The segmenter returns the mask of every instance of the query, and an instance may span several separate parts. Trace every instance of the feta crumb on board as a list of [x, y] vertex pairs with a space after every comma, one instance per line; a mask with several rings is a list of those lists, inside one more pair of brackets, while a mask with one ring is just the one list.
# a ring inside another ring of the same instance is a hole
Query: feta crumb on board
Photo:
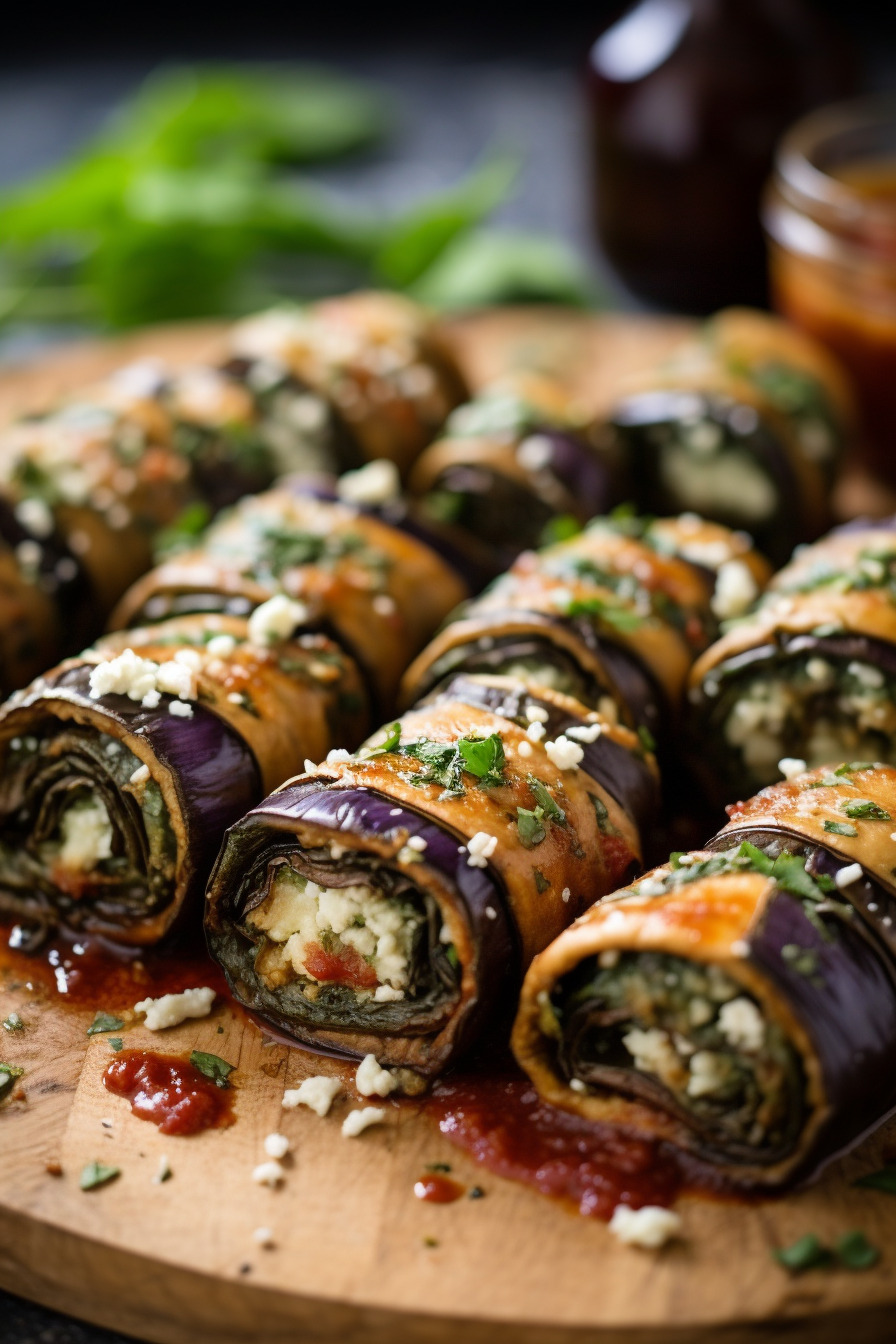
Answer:
[[375, 1095], [385, 1097], [398, 1086], [398, 1082], [391, 1072], [379, 1065], [374, 1054], [368, 1053], [358, 1066], [355, 1078], [355, 1086], [360, 1095], [367, 1097]]
[[252, 1179], [255, 1183], [273, 1188], [277, 1187], [283, 1179], [284, 1175], [283, 1169], [277, 1161], [271, 1160], [255, 1166], [252, 1172]]
[[349, 1138], [357, 1137], [369, 1127], [383, 1122], [386, 1117], [385, 1109], [371, 1106], [350, 1111], [343, 1121], [341, 1130], [343, 1137]]
[[266, 1155], [270, 1158], [277, 1160], [281, 1159], [286, 1156], [290, 1149], [290, 1140], [284, 1135], [274, 1132], [266, 1136], [264, 1143], [264, 1148]]
[[291, 599], [284, 594], [277, 594], [259, 606], [249, 616], [248, 633], [250, 642], [254, 645], [262, 647], [290, 638], [297, 627], [307, 620], [309, 613], [306, 605]]
[[262, 1248], [271, 1248], [274, 1244], [274, 1236], [272, 1230], [266, 1227], [259, 1227], [253, 1230], [252, 1237], [253, 1241]]
[[624, 1244], [647, 1249], [657, 1249], [679, 1233], [681, 1228], [681, 1217], [673, 1211], [659, 1206], [647, 1205], [637, 1210], [621, 1204], [615, 1207], [608, 1229]]
[[321, 1117], [326, 1116], [335, 1098], [342, 1090], [342, 1082], [337, 1078], [321, 1075], [305, 1078], [298, 1088], [285, 1090], [282, 1101], [282, 1106], [287, 1109], [294, 1109], [301, 1105], [306, 1106]]
[[188, 1019], [205, 1017], [210, 1013], [215, 997], [215, 990], [209, 987], [192, 988], [178, 994], [168, 994], [156, 999], [148, 998], [134, 1005], [135, 1012], [145, 1015], [145, 1026], [152, 1031], [161, 1030], [178, 1025]]

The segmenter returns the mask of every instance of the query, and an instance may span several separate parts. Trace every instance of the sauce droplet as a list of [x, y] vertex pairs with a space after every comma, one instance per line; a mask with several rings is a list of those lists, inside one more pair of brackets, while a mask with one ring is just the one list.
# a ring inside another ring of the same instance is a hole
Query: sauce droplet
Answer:
[[180, 1136], [192, 1135], [207, 1129], [224, 1127], [233, 1123], [232, 1092], [218, 1087], [191, 1063], [175, 1056], [145, 1051], [129, 1050], [121, 1052], [107, 1067], [103, 1075], [103, 1082], [108, 1091], [129, 1100], [133, 1115], [157, 1125], [162, 1133]]
[[414, 1185], [414, 1193], [417, 1198], [425, 1202], [436, 1203], [449, 1203], [460, 1199], [464, 1193], [464, 1187], [454, 1180], [439, 1174], [432, 1174], [418, 1179]]

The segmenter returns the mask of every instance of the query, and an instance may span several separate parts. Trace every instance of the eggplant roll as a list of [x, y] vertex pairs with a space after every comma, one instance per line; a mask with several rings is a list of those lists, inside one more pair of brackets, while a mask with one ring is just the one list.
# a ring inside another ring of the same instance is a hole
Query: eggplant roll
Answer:
[[811, 766], [845, 758], [896, 761], [896, 522], [850, 524], [800, 552], [774, 579], [752, 613], [732, 626], [695, 664], [689, 692], [694, 753], [708, 792], [738, 798], [778, 778], [778, 762], [784, 758], [802, 760]]
[[335, 423], [359, 446], [362, 459], [390, 458], [405, 472], [442, 426], [449, 412], [467, 396], [463, 380], [429, 313], [405, 297], [381, 292], [362, 292], [322, 301], [303, 308], [279, 308], [237, 324], [231, 338], [232, 369], [240, 371], [252, 387], [277, 386], [279, 378], [288, 378], [325, 402]]
[[684, 344], [663, 366], [634, 380], [607, 413], [597, 439], [625, 465], [638, 508], [660, 514], [683, 508], [751, 533], [759, 549], [777, 564], [784, 563], [797, 543], [815, 538], [829, 523], [828, 491], [846, 431], [847, 394], [840, 370], [814, 344], [778, 319], [743, 309], [720, 313], [695, 339]]
[[545, 1100], [593, 1121], [609, 1121], [646, 1136], [667, 1140], [746, 1188], [772, 1188], [810, 1174], [876, 1126], [896, 1104], [896, 1082], [891, 1065], [896, 1042], [896, 979], [891, 958], [850, 904], [848, 886], [841, 891], [836, 875], [844, 869], [810, 846], [809, 858], [769, 844], [764, 848], [732, 838], [732, 848], [683, 854], [595, 906], [536, 958], [525, 979], [512, 1042], [515, 1055]]
[[289, 485], [246, 499], [210, 526], [196, 549], [174, 555], [135, 584], [111, 617], [115, 628], [134, 627], [188, 612], [214, 612], [246, 615], [277, 593], [285, 594], [297, 604], [296, 622], [307, 630], [322, 629], [347, 649], [363, 668], [381, 707], [391, 705], [402, 671], [440, 622], [468, 592], [462, 579], [441, 555], [405, 530], [390, 525], [370, 512], [308, 492], [305, 484]]
[[558, 383], [530, 372], [518, 372], [486, 387], [471, 401], [457, 408], [448, 418], [441, 436], [422, 453], [411, 474], [408, 487], [425, 515], [457, 531], [471, 548], [482, 552], [482, 567], [494, 576], [525, 549], [554, 541], [578, 531], [581, 525], [619, 503], [622, 496], [610, 462], [588, 438], [587, 418]]
[[178, 617], [148, 629], [110, 636], [78, 658], [68, 660], [11, 697], [0, 711], [0, 913], [37, 927], [59, 924], [133, 947], [154, 944], [199, 900], [225, 829], [309, 756], [322, 757], [335, 741], [359, 740], [369, 719], [364, 684], [355, 663], [332, 640], [317, 632], [286, 639], [268, 638], [244, 618], [217, 614]]
[[404, 702], [415, 701], [457, 670], [524, 676], [533, 684], [553, 687], [608, 713], [617, 712], [627, 721], [660, 736], [676, 715], [693, 659], [713, 639], [718, 614], [732, 615], [752, 602], [768, 576], [767, 564], [751, 549], [748, 537], [688, 515], [674, 519], [654, 520], [612, 515], [595, 521], [577, 537], [536, 552], [524, 552], [507, 572], [447, 624], [411, 666], [403, 683]]
[[[284, 785], [230, 829], [208, 888], [206, 937], [238, 1000], [298, 1042], [403, 1066], [432, 1077], [457, 1058], [515, 993], [524, 967], [576, 914], [640, 862], [638, 826], [656, 793], [656, 765], [635, 736], [565, 697], [546, 691], [533, 694], [519, 680], [468, 678], [383, 730], [354, 756], [331, 752], [325, 765]], [[533, 724], [558, 735], [551, 738], [532, 732]]]

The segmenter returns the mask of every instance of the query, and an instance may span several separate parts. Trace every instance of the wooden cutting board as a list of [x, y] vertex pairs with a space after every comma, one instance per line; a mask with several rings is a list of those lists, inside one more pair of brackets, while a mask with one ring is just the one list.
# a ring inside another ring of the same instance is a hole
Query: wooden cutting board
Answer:
[[[467, 1344], [679, 1344], [787, 1340], [860, 1343], [891, 1337], [896, 1297], [896, 1199], [850, 1185], [896, 1143], [892, 1125], [809, 1188], [780, 1200], [744, 1205], [689, 1197], [680, 1203], [685, 1236], [658, 1254], [621, 1247], [603, 1225], [485, 1171], [441, 1136], [431, 1120], [411, 1105], [389, 1106], [388, 1122], [353, 1140], [342, 1139], [339, 1123], [355, 1100], [350, 1084], [328, 1118], [280, 1108], [282, 1092], [306, 1073], [337, 1067], [264, 1040], [257, 1027], [222, 997], [211, 1017], [157, 1034], [129, 1025], [126, 1045], [177, 1054], [202, 1049], [234, 1063], [235, 1125], [188, 1139], [165, 1137], [105, 1090], [100, 1077], [111, 1056], [107, 1037], [86, 1035], [94, 1011], [72, 1006], [29, 975], [27, 963], [0, 964], [0, 1019], [17, 1010], [26, 1030], [0, 1036], [0, 1058], [25, 1067], [21, 1097], [0, 1109], [0, 1287], [106, 1326], [164, 1344], [234, 1344], [326, 1341], [347, 1344], [454, 1344], [460, 1333]], [[679, 322], [517, 310], [468, 319], [453, 326], [462, 358], [474, 383], [524, 359], [561, 373], [596, 407], [622, 372], [650, 363], [686, 328]], [[182, 360], [215, 353], [221, 329], [204, 326], [163, 330], [51, 354], [36, 365], [0, 374], [0, 414], [31, 409], [133, 357], [153, 354]], [[857, 1227], [885, 1251], [879, 1266], [865, 1273], [814, 1272], [793, 1280], [772, 1261], [771, 1249], [812, 1231], [827, 1241]], [[438, 1206], [415, 1200], [412, 1185], [432, 1162], [448, 1162], [460, 1183], [484, 1187], [485, 1198]], [[268, 1132], [289, 1135], [293, 1147], [283, 1188], [271, 1191], [251, 1180]], [[117, 1181], [86, 1193], [79, 1190], [79, 1172], [94, 1159], [121, 1168]], [[275, 1245], [263, 1250], [252, 1239], [256, 1228], [271, 1228]], [[164, 1154], [174, 1175], [161, 1185], [152, 1181]]]

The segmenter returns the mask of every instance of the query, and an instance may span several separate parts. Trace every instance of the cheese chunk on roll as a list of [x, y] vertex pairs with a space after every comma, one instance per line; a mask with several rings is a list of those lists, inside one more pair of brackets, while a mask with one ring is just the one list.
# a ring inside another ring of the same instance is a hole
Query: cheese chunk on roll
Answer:
[[[524, 967], [578, 912], [638, 864], [641, 849], [635, 812], [642, 818], [656, 784], [656, 768], [634, 735], [561, 696], [530, 695], [519, 681], [470, 680], [383, 730], [354, 756], [332, 752], [325, 765], [284, 785], [231, 828], [208, 888], [206, 921], [207, 941], [238, 999], [295, 1041], [359, 1056], [374, 1052], [379, 1062], [433, 1076], [452, 1063], [511, 999]], [[529, 733], [533, 723], [558, 733], [553, 739]]]
[[225, 829], [309, 756], [323, 756], [335, 740], [359, 740], [368, 716], [366, 696], [358, 669], [333, 641], [320, 633], [258, 642], [244, 617], [194, 614], [108, 638], [78, 658], [65, 662], [13, 696], [0, 710], [0, 912], [27, 925], [51, 927], [59, 923], [79, 932], [99, 934], [122, 945], [143, 946], [157, 942], [182, 915], [195, 909]]
[[779, 777], [778, 761], [787, 757], [813, 765], [845, 759], [896, 760], [896, 608], [893, 601], [896, 579], [896, 531], [891, 521], [850, 524], [800, 552], [776, 576], [754, 610], [745, 620], [734, 622], [721, 639], [700, 657], [693, 668], [689, 692], [696, 763], [709, 792], [731, 798], [747, 794]]
[[896, 1080], [890, 1066], [896, 1041], [896, 977], [892, 957], [866, 925], [835, 878], [840, 868], [814, 847], [797, 855], [770, 841], [763, 848], [730, 836], [721, 851], [682, 854], [589, 910], [534, 960], [524, 983], [512, 1041], [514, 1053], [545, 1100], [592, 1121], [610, 1121], [635, 1133], [669, 1141], [746, 1189], [774, 1188], [810, 1174], [876, 1126], [896, 1104]]

